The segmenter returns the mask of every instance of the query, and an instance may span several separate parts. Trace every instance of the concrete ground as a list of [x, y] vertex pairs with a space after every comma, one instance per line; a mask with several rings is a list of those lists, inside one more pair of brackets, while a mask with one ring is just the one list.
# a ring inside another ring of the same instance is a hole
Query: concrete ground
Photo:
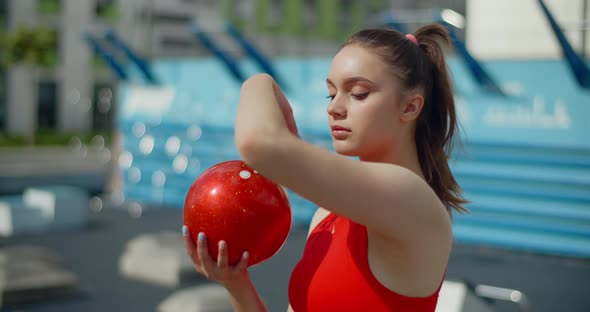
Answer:
[[[24, 243], [45, 246], [65, 257], [65, 266], [79, 275], [83, 292], [78, 296], [25, 305], [19, 307], [5, 308], [1, 311], [55, 312], [82, 311], [86, 312], [101, 311], [155, 311], [155, 307], [165, 298], [185, 285], [173, 288], [158, 286], [123, 278], [118, 272], [118, 259], [123, 251], [126, 242], [140, 233], [149, 233], [166, 230], [180, 231], [182, 223], [182, 211], [178, 209], [147, 209], [140, 218], [132, 218], [126, 211], [105, 207], [101, 212], [93, 214], [87, 229], [77, 232], [66, 231], [24, 236], [0, 240], [0, 247]], [[531, 311], [545, 312], [554, 311], [590, 311], [590, 260], [574, 259], [521, 253], [474, 246], [456, 245], [451, 256], [447, 277], [451, 280], [468, 280], [475, 283], [518, 289], [527, 295], [531, 303]], [[287, 286], [291, 270], [299, 258], [305, 241], [307, 228], [294, 227], [286, 243], [278, 254], [268, 261], [251, 269], [252, 278], [259, 292], [265, 301], [269, 311], [286, 311], [287, 301]], [[498, 311], [516, 311], [513, 306], [498, 305]], [[205, 280], [196, 280], [193, 284], [205, 283]]]

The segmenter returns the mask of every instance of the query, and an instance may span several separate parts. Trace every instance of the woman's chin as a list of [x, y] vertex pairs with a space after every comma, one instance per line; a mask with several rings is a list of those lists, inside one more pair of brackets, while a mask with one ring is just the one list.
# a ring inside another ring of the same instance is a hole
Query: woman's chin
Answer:
[[333, 144], [334, 150], [336, 153], [341, 155], [348, 156], [357, 156], [357, 154], [354, 149], [352, 149], [341, 142], [334, 142]]

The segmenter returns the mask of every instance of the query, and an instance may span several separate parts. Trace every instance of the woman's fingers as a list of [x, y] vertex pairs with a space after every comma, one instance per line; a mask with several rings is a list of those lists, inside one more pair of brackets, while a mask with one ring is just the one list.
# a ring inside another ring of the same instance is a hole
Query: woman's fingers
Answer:
[[183, 238], [185, 246], [186, 249], [188, 254], [191, 258], [196, 266], [200, 266], [200, 260], [196, 253], [196, 246], [190, 234], [190, 231], [187, 226], [183, 226], [182, 229]]
[[218, 252], [217, 267], [219, 270], [223, 270], [227, 269], [228, 265], [228, 251], [227, 244], [225, 241], [221, 240], [218, 244]]
[[235, 278], [242, 271], [247, 268], [249, 257], [248, 252], [244, 252], [239, 262], [235, 265], [229, 266], [229, 255], [227, 242], [223, 240], [219, 241], [218, 246], [218, 256], [216, 260], [212, 258], [209, 252], [207, 238], [203, 232], [198, 233], [196, 244], [191, 237], [189, 229], [184, 225], [182, 229], [184, 242], [188, 253], [194, 263], [196, 270], [210, 279], [222, 282], [225, 280], [230, 280]]
[[215, 270], [215, 266], [214, 262], [209, 253], [207, 245], [207, 239], [204, 233], [200, 232], [198, 235], [197, 244], [197, 255], [200, 260], [202, 269], [206, 275], [210, 275]]
[[246, 250], [242, 255], [242, 256], [239, 263], [235, 266], [235, 270], [240, 271], [246, 268], [249, 260], [249, 254]]

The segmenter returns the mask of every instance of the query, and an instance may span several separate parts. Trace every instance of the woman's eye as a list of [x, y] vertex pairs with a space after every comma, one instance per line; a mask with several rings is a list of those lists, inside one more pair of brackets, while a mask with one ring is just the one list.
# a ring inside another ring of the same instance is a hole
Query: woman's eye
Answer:
[[335, 97], [335, 95], [329, 95], [325, 97], [329, 99], [332, 101]]
[[366, 98], [369, 94], [369, 92], [364, 92], [366, 93], [357, 93], [351, 94], [353, 97], [359, 100], [362, 100]]

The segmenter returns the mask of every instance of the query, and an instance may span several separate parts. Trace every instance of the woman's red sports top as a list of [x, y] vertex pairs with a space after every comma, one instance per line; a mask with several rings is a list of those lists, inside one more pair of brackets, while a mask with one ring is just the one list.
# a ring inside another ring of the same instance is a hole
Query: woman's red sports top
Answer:
[[293, 270], [289, 284], [289, 298], [291, 306], [295, 312], [364, 311], [376, 312], [391, 311], [434, 312], [437, 303], [440, 288], [430, 296], [421, 298], [404, 296], [391, 291], [380, 283], [371, 272], [368, 261], [368, 243], [366, 227], [330, 212], [312, 231], [309, 236], [301, 259]]

